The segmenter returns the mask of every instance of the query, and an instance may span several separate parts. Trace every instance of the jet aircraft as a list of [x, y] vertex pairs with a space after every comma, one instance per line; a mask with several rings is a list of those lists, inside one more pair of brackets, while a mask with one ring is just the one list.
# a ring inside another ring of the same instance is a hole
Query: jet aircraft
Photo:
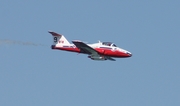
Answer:
[[62, 50], [67, 51], [80, 53], [87, 54], [89, 59], [96, 60], [103, 60], [101, 61], [108, 60], [115, 61], [114, 57], [115, 58], [125, 58], [130, 57], [132, 56], [131, 52], [128, 51], [118, 47], [113, 43], [111, 42], [100, 42], [92, 44], [87, 44], [81, 41], [77, 40], [73, 40], [72, 43], [74, 44], [70, 44], [67, 39], [66, 39], [64, 35], [59, 34], [55, 32], [49, 31], [53, 38], [53, 44], [51, 46], [52, 49]]

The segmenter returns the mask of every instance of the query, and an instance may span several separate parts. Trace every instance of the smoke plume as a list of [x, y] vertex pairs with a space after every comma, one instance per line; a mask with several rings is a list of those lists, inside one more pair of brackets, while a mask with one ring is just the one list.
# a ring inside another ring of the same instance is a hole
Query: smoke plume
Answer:
[[12, 40], [5, 39], [3, 40], [0, 39], [0, 45], [8, 45], [6, 44], [10, 45], [8, 44], [14, 45], [18, 45], [31, 46], [44, 46], [46, 45], [40, 44], [29, 42], [25, 42]]

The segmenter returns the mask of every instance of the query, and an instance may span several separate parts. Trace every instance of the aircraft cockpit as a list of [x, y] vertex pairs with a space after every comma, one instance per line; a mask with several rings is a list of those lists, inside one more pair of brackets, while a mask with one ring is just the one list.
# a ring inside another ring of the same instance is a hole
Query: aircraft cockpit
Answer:
[[110, 42], [102, 42], [102, 45], [110, 46], [115, 47], [117, 47], [114, 43]]

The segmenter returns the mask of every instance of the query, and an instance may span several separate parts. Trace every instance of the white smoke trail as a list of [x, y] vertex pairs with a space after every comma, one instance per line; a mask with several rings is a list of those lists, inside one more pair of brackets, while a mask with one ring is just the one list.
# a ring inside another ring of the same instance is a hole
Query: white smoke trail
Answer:
[[25, 42], [12, 40], [5, 39], [3, 40], [0, 39], [0, 45], [8, 45], [6, 44], [10, 45], [8, 44], [17, 45], [22, 45], [29, 46], [27, 45], [32, 46], [45, 46], [47, 45], [40, 44], [29, 42]]

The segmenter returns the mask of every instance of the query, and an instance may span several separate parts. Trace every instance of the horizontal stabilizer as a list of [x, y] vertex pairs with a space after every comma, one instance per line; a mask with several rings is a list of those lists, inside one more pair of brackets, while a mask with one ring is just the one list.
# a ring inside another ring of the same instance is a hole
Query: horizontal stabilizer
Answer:
[[55, 32], [49, 31], [47, 31], [51, 34], [53, 35], [51, 36], [62, 36], [62, 35]]

